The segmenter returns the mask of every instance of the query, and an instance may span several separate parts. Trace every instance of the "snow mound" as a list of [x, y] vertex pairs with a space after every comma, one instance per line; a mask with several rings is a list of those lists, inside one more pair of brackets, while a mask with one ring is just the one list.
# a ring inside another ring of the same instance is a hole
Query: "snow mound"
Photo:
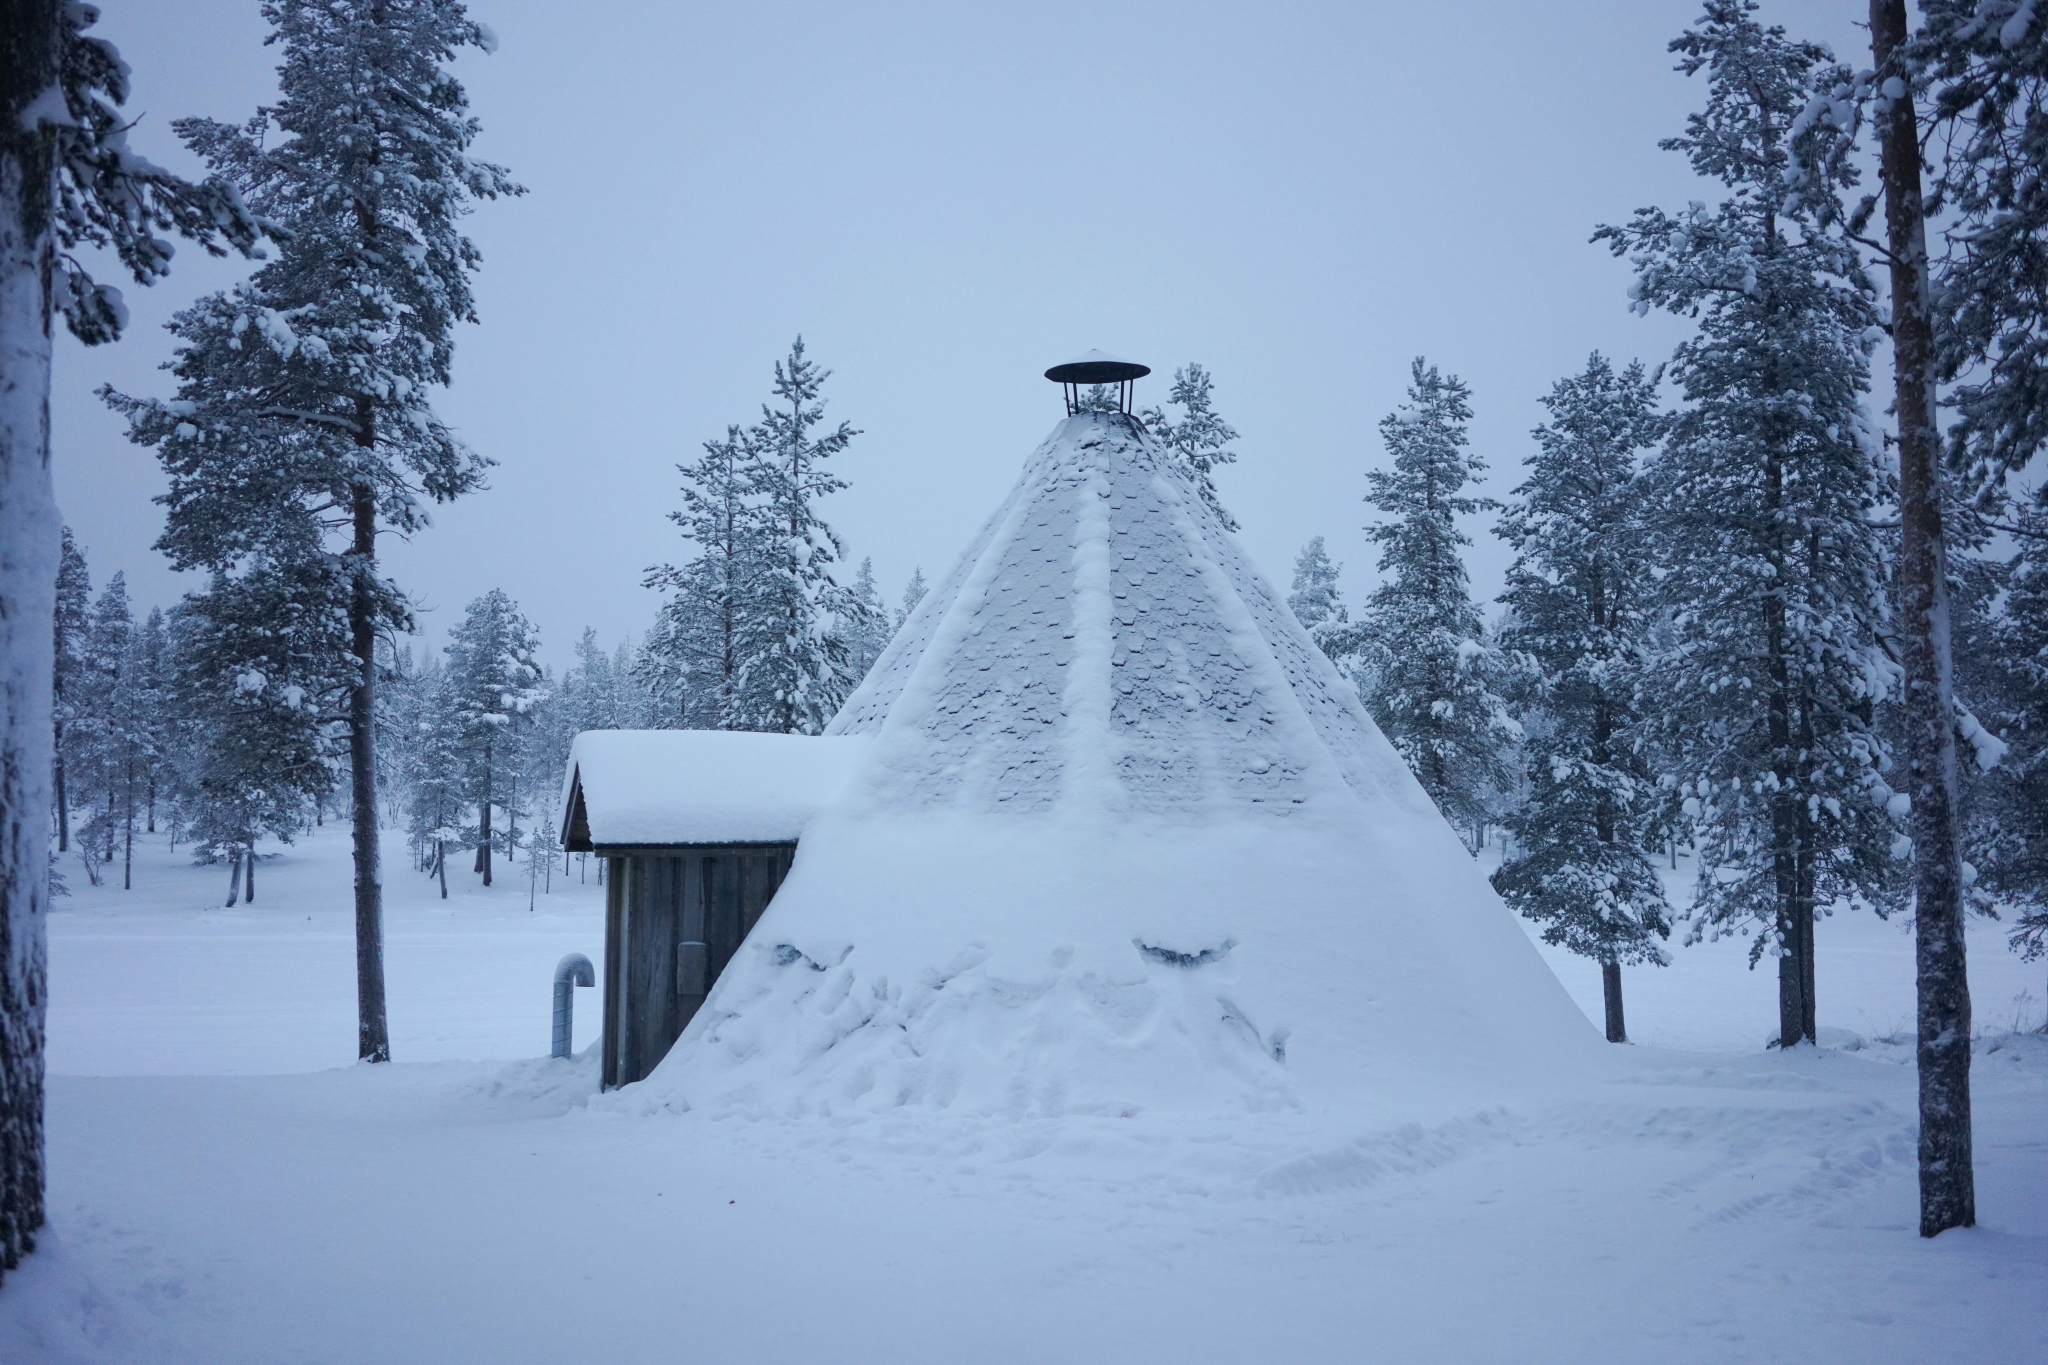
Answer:
[[793, 870], [742, 951], [634, 1104], [834, 1114], [921, 1105], [1016, 1118], [1189, 1109], [1245, 1112], [1340, 1104], [1398, 1118], [1422, 1095], [1493, 1095], [1591, 1054], [1595, 1036], [1343, 680], [1160, 446], [1121, 414], [1082, 413], [1059, 425], [959, 563], [909, 621], [827, 733], [870, 738], [843, 792], [806, 825]]

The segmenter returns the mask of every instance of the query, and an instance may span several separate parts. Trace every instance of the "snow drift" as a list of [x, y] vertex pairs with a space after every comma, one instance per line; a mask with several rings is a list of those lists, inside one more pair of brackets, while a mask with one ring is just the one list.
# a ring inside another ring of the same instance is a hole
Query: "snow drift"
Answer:
[[908, 622], [828, 733], [871, 736], [844, 790], [807, 824], [790, 877], [681, 1040], [637, 1093], [643, 1102], [834, 1113], [917, 1103], [1020, 1116], [1172, 1109], [1411, 1106], [1419, 1093], [1482, 1098], [1594, 1052], [1594, 1034], [1361, 705], [1161, 447], [1121, 414], [1081, 413], [1060, 423], [954, 569]]

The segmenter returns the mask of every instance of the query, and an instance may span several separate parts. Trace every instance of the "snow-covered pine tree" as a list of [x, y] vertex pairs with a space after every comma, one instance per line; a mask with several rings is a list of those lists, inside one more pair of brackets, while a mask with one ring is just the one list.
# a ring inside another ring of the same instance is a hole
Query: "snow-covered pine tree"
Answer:
[[1342, 602], [1338, 584], [1341, 568], [1328, 557], [1324, 537], [1317, 535], [1306, 544], [1297, 557], [1288, 602], [1294, 616], [1321, 648], [1335, 661], [1341, 657], [1333, 651], [1347, 633], [1350, 622], [1348, 609]]
[[912, 577], [907, 583], [894, 619], [895, 629], [900, 630], [924, 598], [928, 589], [920, 566], [914, 566]]
[[78, 549], [69, 527], [63, 527], [54, 614], [53, 733], [55, 809], [59, 853], [70, 850], [70, 814], [67, 788], [66, 759], [75, 737], [67, 744], [67, 728], [77, 721], [85, 667], [84, 654], [91, 595], [89, 569], [83, 552]]
[[843, 546], [818, 513], [819, 500], [849, 485], [826, 467], [859, 433], [844, 422], [826, 431], [822, 386], [831, 373], [807, 358], [799, 336], [786, 359], [775, 363], [774, 401], [763, 406], [763, 417], [747, 445], [746, 486], [762, 517], [760, 556], [746, 582], [732, 728], [785, 733], [818, 733], [849, 693], [846, 630], [864, 628], [865, 608], [832, 576]]
[[526, 859], [527, 872], [529, 879], [529, 913], [535, 909], [537, 895], [544, 877], [551, 884], [553, 853], [559, 842], [551, 817], [543, 817], [543, 822], [530, 839]]
[[2022, 505], [2013, 524], [2018, 551], [1995, 586], [2003, 591], [1982, 593], [1982, 613], [1961, 613], [1957, 635], [1959, 689], [1967, 682], [1977, 719], [1996, 734], [1969, 736], [1985, 758], [1996, 757], [1988, 771], [1970, 774], [1964, 847], [1979, 890], [1999, 899], [2016, 917], [2011, 943], [2030, 961], [2048, 954], [2048, 509]]
[[1951, 626], [1936, 391], [1938, 360], [1923, 185], [1923, 134], [1911, 88], [1913, 74], [1905, 0], [1871, 0], [1869, 13], [1878, 101], [1875, 122], [1885, 203], [1898, 444], [1898, 506], [1901, 529], [1897, 568], [1899, 654], [1903, 665], [1903, 722], [1914, 858], [1920, 1142], [1921, 1235], [1975, 1224], [1969, 1082], [1972, 1049], [1964, 922], [1967, 887], [1961, 849]]
[[1814, 1040], [1814, 922], [1835, 905], [1874, 904], [1882, 914], [1899, 899], [1905, 799], [1885, 782], [1890, 755], [1872, 720], [1875, 706], [1894, 695], [1898, 674], [1877, 643], [1890, 627], [1887, 560], [1870, 517], [1893, 498], [1879, 435], [1864, 404], [1878, 318], [1874, 288], [1855, 252], [1821, 230], [1820, 187], [1788, 184], [1790, 130], [1831, 62], [1827, 50], [1756, 23], [1753, 0], [1710, 0], [1699, 23], [1671, 44], [1685, 74], [1708, 73], [1707, 107], [1663, 147], [1685, 154], [1697, 173], [1726, 187], [1717, 208], [1696, 203], [1676, 217], [1654, 208], [1595, 234], [1635, 265], [1634, 306], [1698, 318], [1697, 334], [1679, 346], [1670, 367], [1686, 398], [1662, 453], [1649, 464], [1644, 514], [1661, 574], [1659, 604], [1672, 618], [1674, 643], [1651, 658], [1643, 679], [1646, 726], [1693, 827], [1701, 871], [1687, 941], [1757, 931], [1752, 963], [1768, 950], [1780, 957], [1780, 1041]]
[[140, 794], [146, 833], [156, 833], [157, 804], [173, 745], [170, 687], [172, 660], [167, 616], [160, 608], [153, 607], [134, 635], [129, 673], [135, 692], [137, 746], [140, 765]]
[[1240, 436], [1214, 409], [1212, 394], [1213, 377], [1198, 363], [1193, 362], [1176, 370], [1167, 403], [1181, 410], [1177, 419], [1157, 407], [1144, 410], [1139, 416], [1148, 431], [1173, 451], [1205, 501], [1228, 530], [1238, 530], [1238, 523], [1222, 505], [1214, 485], [1213, 472], [1217, 466], [1235, 462], [1238, 456], [1228, 445]]
[[[639, 707], [629, 694], [635, 691], [631, 678], [619, 679], [617, 658], [600, 644], [595, 629], [586, 627], [574, 648], [575, 662], [565, 671], [549, 701], [555, 708], [563, 734], [570, 739], [585, 730], [630, 728], [639, 724]], [[630, 666], [653, 667], [644, 649], [636, 656], [628, 645], [620, 647]]]
[[1499, 505], [1463, 491], [1486, 467], [1466, 450], [1471, 409], [1466, 384], [1418, 358], [1413, 362], [1407, 400], [1379, 424], [1393, 469], [1368, 471], [1368, 503], [1391, 519], [1366, 527], [1369, 537], [1383, 547], [1378, 566], [1385, 579], [1369, 598], [1351, 632], [1334, 632], [1331, 648], [1359, 655], [1365, 700], [1377, 724], [1402, 755], [1447, 820], [1473, 827], [1489, 818], [1488, 798], [1511, 780], [1515, 727], [1497, 690], [1504, 665], [1486, 643], [1483, 620], [1471, 599], [1460, 547], [1470, 543], [1454, 520]]
[[72, 0], [12, 0], [0, 8], [0, 376], [0, 663], [0, 1279], [31, 1249], [43, 1219], [43, 1079], [45, 916], [51, 879], [47, 841], [52, 779], [53, 592], [59, 577], [61, 525], [51, 489], [48, 406], [55, 313], [86, 344], [112, 341], [126, 320], [119, 290], [93, 281], [77, 249], [109, 248], [140, 285], [166, 274], [177, 234], [197, 239], [212, 253], [253, 248], [257, 229], [232, 192], [217, 184], [194, 186], [150, 163], [127, 146], [131, 123], [117, 110], [128, 95], [130, 70], [110, 43], [85, 35], [99, 17], [97, 7]]
[[848, 644], [848, 672], [850, 687], [859, 686], [891, 639], [890, 616], [877, 587], [871, 558], [864, 558], [850, 590], [852, 596], [864, 609], [862, 616], [847, 625], [845, 634]]
[[441, 898], [447, 899], [446, 857], [450, 845], [461, 845], [466, 763], [465, 731], [449, 668], [428, 657], [413, 676], [413, 694], [417, 701], [409, 718], [409, 735], [403, 751], [407, 755], [408, 831], [427, 874], [438, 879]]
[[[2039, 282], [2048, 275], [2048, 139], [2041, 128], [2048, 99], [2048, 15], [2031, 0], [1920, 0], [1923, 25], [1901, 54], [1912, 84], [1931, 94], [1931, 107], [1917, 138], [1944, 150], [1928, 198], [1927, 213], [1942, 220], [1948, 248], [1933, 270], [1934, 311], [1938, 316], [1938, 378], [1952, 384], [1948, 400], [1957, 414], [1947, 431], [1951, 458], [1970, 486], [1997, 496], [2008, 474], [2026, 467], [2048, 441], [2048, 299]], [[1881, 119], [1895, 110], [1887, 103], [1878, 109]], [[1910, 108], [1911, 90], [1900, 92]]]
[[[1870, 0], [1873, 69], [1857, 74], [1844, 65], [1823, 76], [1794, 128], [1792, 183], [1830, 219], [1840, 208], [1838, 189], [1857, 180], [1853, 153], [1866, 109], [1879, 156], [1885, 241], [1874, 242], [1867, 226], [1881, 196], [1867, 195], [1843, 224], [1845, 241], [1867, 249], [1888, 268], [1898, 459], [1897, 654], [1903, 667], [1903, 705], [1898, 708], [1912, 833], [1920, 1062], [1922, 1235], [1975, 1221], [1969, 1135], [1969, 1003], [1963, 918], [1970, 891], [1961, 850], [1955, 695], [1950, 547], [1983, 543], [1985, 517], [2002, 503], [2005, 474], [2048, 430], [2036, 413], [2013, 410], [2010, 399], [2028, 386], [2041, 395], [2042, 306], [2005, 290], [2039, 274], [2048, 201], [2035, 183], [2044, 158], [2040, 138], [2006, 121], [2013, 102], [2038, 112], [2047, 45], [2014, 62], [2010, 53], [2028, 45], [2032, 4], [1923, 5], [1930, 28], [1912, 35], [1905, 0]], [[1937, 381], [1983, 364], [1991, 376], [1970, 375], [1952, 398], [1964, 413], [1953, 426], [1953, 469], [1943, 475], [1937, 404]], [[1928, 249], [1928, 219], [1952, 184], [1966, 210], [1953, 221], [1948, 271], [1938, 271]], [[1915, 106], [1932, 68], [1950, 82], [1935, 101], [1944, 116], [1924, 125]], [[1947, 152], [1949, 176], [1937, 174], [1931, 197], [1923, 193], [1934, 147]], [[1954, 290], [1936, 287], [1945, 273], [1959, 277]]]
[[623, 728], [616, 716], [611, 657], [599, 643], [596, 630], [586, 626], [575, 648], [576, 662], [565, 673], [562, 685], [568, 727], [572, 735], [585, 730]]
[[671, 711], [641, 680], [649, 671], [646, 637], [637, 646], [629, 639], [621, 641], [611, 656], [609, 706], [610, 712], [616, 719], [615, 728], [675, 728], [670, 722]]
[[88, 814], [77, 835], [90, 884], [101, 885], [100, 864], [111, 863], [119, 849], [124, 766], [133, 759], [128, 750], [122, 697], [133, 629], [132, 611], [123, 573], [115, 572], [95, 600], [88, 617], [84, 647], [84, 667], [79, 688], [81, 708], [73, 727], [78, 785]]
[[1498, 643], [1530, 663], [1521, 693], [1529, 783], [1527, 799], [1505, 819], [1515, 838], [1514, 856], [1493, 875], [1494, 886], [1521, 914], [1544, 925], [1544, 939], [1601, 963], [1607, 1040], [1626, 1042], [1621, 966], [1666, 963], [1670, 919], [1660, 879], [1646, 852], [1657, 825], [1656, 778], [1630, 740], [1636, 725], [1632, 679], [1646, 640], [1654, 590], [1639, 521], [1638, 455], [1663, 432], [1653, 383], [1638, 363], [1618, 372], [1596, 351], [1581, 374], [1560, 380], [1542, 400], [1551, 418], [1532, 433], [1538, 446], [1496, 532], [1517, 551], [1502, 600], [1510, 610]]
[[164, 751], [164, 628], [162, 611], [152, 608], [142, 627], [130, 627], [108, 701], [107, 716], [113, 784], [118, 788], [118, 835], [123, 866], [122, 883], [124, 891], [133, 887], [133, 855], [137, 821], [149, 804], [156, 766]]
[[382, 967], [375, 733], [378, 634], [407, 624], [404, 596], [377, 568], [378, 535], [412, 532], [427, 524], [426, 506], [480, 488], [488, 462], [463, 446], [431, 409], [429, 393], [450, 380], [455, 324], [476, 319], [469, 280], [481, 257], [457, 224], [474, 200], [521, 192], [502, 169], [467, 155], [479, 126], [448, 66], [461, 48], [496, 45], [457, 0], [265, 0], [263, 11], [282, 54], [279, 101], [239, 128], [207, 120], [178, 120], [180, 136], [286, 232], [275, 258], [237, 289], [208, 297], [176, 316], [178, 397], [170, 402], [105, 393], [129, 419], [131, 440], [156, 448], [170, 476], [168, 526], [159, 544], [178, 566], [226, 570], [255, 553], [280, 564], [294, 556], [318, 557], [347, 588], [355, 682], [349, 720], [356, 901], [360, 1056], [389, 1060]]
[[546, 696], [537, 659], [538, 635], [507, 594], [495, 588], [470, 603], [463, 621], [452, 630], [446, 652], [454, 715], [464, 757], [462, 772], [464, 801], [476, 810], [476, 821], [467, 834], [477, 853], [476, 869], [487, 887], [493, 883], [493, 854], [501, 845], [509, 859], [515, 853], [507, 839], [510, 827], [494, 826], [494, 807], [504, 807], [509, 822], [517, 819], [516, 795], [520, 748], [534, 706]]
[[740, 729], [740, 684], [747, 615], [767, 551], [769, 530], [752, 488], [753, 469], [760, 459], [757, 433], [730, 426], [723, 440], [706, 442], [699, 460], [676, 467], [683, 476], [683, 508], [668, 514], [697, 552], [687, 563], [650, 566], [642, 585], [669, 593], [635, 671], [636, 681], [687, 723], [710, 729]]
[[[538, 686], [543, 695], [531, 708], [528, 729], [520, 750], [520, 789], [532, 794], [535, 809], [545, 817], [562, 785], [572, 741], [577, 731], [572, 724], [576, 708], [564, 692], [563, 680], [555, 677], [551, 668], [544, 667]], [[551, 823], [545, 833], [548, 840], [555, 839]]]
[[173, 684], [178, 712], [189, 720], [193, 733], [188, 778], [195, 860], [205, 865], [226, 860], [245, 881], [244, 898], [255, 902], [256, 842], [266, 834], [288, 843], [310, 822], [313, 803], [333, 787], [337, 754], [333, 729], [345, 710], [353, 673], [348, 667], [346, 596], [318, 561], [295, 559], [280, 563], [258, 562], [239, 575], [215, 574], [206, 591], [188, 596], [179, 609]]

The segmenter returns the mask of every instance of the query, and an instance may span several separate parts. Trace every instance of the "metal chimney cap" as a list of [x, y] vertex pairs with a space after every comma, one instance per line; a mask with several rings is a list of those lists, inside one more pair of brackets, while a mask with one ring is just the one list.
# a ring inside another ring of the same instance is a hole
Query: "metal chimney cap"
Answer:
[[1084, 354], [1045, 371], [1045, 379], [1062, 384], [1118, 384], [1148, 375], [1151, 371], [1148, 366], [1109, 355], [1099, 350], [1090, 350]]

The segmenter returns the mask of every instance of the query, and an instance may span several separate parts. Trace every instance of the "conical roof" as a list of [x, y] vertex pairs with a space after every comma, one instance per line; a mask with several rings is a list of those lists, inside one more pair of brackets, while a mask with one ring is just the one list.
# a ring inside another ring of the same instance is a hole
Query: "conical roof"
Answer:
[[1314, 801], [1390, 802], [1434, 819], [1434, 810], [1337, 672], [1178, 471], [1171, 454], [1121, 414], [1084, 413], [1068, 418], [1033, 456], [1014, 491], [948, 577], [931, 593], [830, 727], [831, 734], [876, 734], [885, 747], [871, 793], [878, 810], [1084, 811], [1200, 822], [1231, 814], [1289, 818]]
[[952, 571], [922, 603], [827, 732], [873, 738], [844, 798], [806, 827], [791, 877], [651, 1084], [694, 1104], [721, 1094], [776, 1106], [939, 1104], [1021, 1113], [1320, 1102], [1370, 1104], [1387, 1090], [1520, 1073], [1580, 1051], [1593, 1034], [1343, 679], [1244, 555], [1166, 449], [1123, 414], [1081, 412], [1060, 423]]

